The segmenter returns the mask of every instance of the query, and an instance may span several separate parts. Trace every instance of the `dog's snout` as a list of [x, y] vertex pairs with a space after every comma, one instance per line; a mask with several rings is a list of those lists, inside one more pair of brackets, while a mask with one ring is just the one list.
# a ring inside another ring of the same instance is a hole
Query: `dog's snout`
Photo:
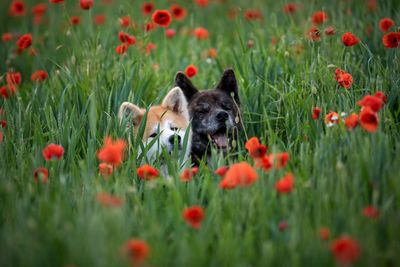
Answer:
[[229, 114], [225, 111], [221, 111], [217, 113], [216, 118], [217, 120], [221, 122], [225, 122], [229, 117]]
[[175, 134], [176, 135], [171, 135], [168, 140], [170, 144], [174, 145], [175, 138], [177, 139], [177, 143], [180, 144], [181, 140], [181, 137], [180, 136]]

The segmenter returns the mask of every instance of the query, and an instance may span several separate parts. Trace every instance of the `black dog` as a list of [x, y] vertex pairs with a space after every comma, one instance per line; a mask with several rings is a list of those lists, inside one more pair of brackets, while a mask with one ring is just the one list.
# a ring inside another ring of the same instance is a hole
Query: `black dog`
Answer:
[[197, 90], [188, 77], [182, 72], [177, 72], [175, 80], [176, 86], [181, 88], [189, 104], [189, 113], [192, 124], [192, 141], [191, 154], [193, 163], [197, 166], [204, 155], [210, 156], [210, 144], [225, 152], [232, 146], [232, 141], [236, 139], [237, 135], [237, 131], [240, 127], [240, 102], [237, 83], [233, 69], [226, 69], [223, 74], [219, 83], [214, 90], [202, 91]]

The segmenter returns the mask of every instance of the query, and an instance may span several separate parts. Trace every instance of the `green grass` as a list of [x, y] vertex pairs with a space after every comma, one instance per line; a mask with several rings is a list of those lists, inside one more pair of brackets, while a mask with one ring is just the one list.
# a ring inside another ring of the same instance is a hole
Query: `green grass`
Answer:
[[[329, 227], [332, 240], [346, 233], [359, 242], [362, 253], [355, 266], [396, 266], [400, 249], [400, 119], [399, 96], [400, 78], [399, 49], [387, 49], [383, 47], [377, 21], [387, 16], [400, 23], [400, 7], [397, 1], [380, 1], [377, 12], [369, 12], [363, 1], [305, 1], [303, 8], [291, 17], [281, 12], [285, 1], [227, 1], [223, 5], [213, 1], [207, 9], [200, 9], [190, 1], [177, 1], [189, 10], [186, 20], [170, 25], [179, 33], [172, 39], [166, 39], [161, 28], [145, 34], [140, 27], [148, 19], [141, 14], [139, 1], [121, 0], [110, 6], [102, 6], [98, 0], [91, 11], [82, 11], [76, 2], [59, 5], [48, 4], [44, 25], [33, 26], [31, 15], [20, 18], [7, 16], [9, 1], [2, 1], [0, 32], [31, 33], [38, 56], [32, 58], [25, 52], [14, 58], [15, 42], [0, 43], [1, 75], [12, 69], [22, 72], [23, 81], [15, 97], [0, 102], [7, 125], [3, 130], [4, 139], [0, 146], [0, 266], [129, 266], [119, 249], [129, 238], [139, 238], [148, 242], [151, 251], [147, 262], [149, 266], [335, 266], [335, 260], [329, 251], [330, 241], [319, 240], [318, 228]], [[198, 173], [190, 183], [180, 182], [176, 158], [167, 158], [167, 162], [176, 168], [171, 171], [172, 180], [160, 179], [152, 183], [141, 181], [136, 175], [136, 167], [145, 162], [137, 160], [138, 142], [132, 141], [122, 165], [106, 181], [99, 173], [96, 152], [102, 145], [105, 135], [127, 139], [129, 134], [118, 125], [116, 114], [122, 101], [130, 101], [144, 107], [160, 102], [172, 86], [175, 73], [190, 64], [197, 65], [199, 72], [192, 80], [201, 89], [215, 86], [224, 68], [232, 66], [238, 79], [245, 128], [240, 137], [237, 152], [224, 158], [215, 153], [209, 166], [201, 165]], [[256, 136], [274, 152], [289, 151], [291, 158], [287, 168], [266, 173], [258, 170], [259, 179], [252, 187], [223, 191], [218, 186], [220, 179], [212, 172], [219, 167], [241, 161], [252, 162], [244, 148], [246, 136]], [[372, 94], [382, 89], [388, 97], [387, 105], [379, 112], [380, 122], [378, 132], [371, 134], [359, 127], [350, 133], [343, 124], [329, 129], [322, 119], [330, 110], [349, 113], [360, 112], [356, 102], [367, 94]], [[330, 18], [322, 28], [332, 24], [338, 33], [314, 43], [307, 40], [304, 34], [311, 25], [310, 16], [316, 10], [325, 10]], [[128, 14], [140, 26], [124, 30], [136, 36], [138, 43], [123, 56], [115, 54], [120, 27], [117, 18]], [[199, 230], [191, 229], [182, 218], [183, 208], [199, 204], [205, 209], [205, 220]], [[274, 183], [290, 170], [295, 176], [295, 188], [289, 195], [280, 196], [275, 192]], [[66, 150], [62, 160], [47, 162], [42, 158], [42, 149], [49, 143], [61, 144]], [[95, 201], [98, 192], [107, 192], [123, 198], [125, 202], [121, 208], [105, 208]], [[339, 87], [333, 76], [336, 66], [353, 74], [354, 83], [349, 91]], [[210, 40], [199, 41], [182, 33], [199, 26], [207, 28], [210, 33]], [[265, 16], [262, 22], [249, 22], [243, 19], [243, 9], [259, 8]], [[347, 31], [355, 33], [362, 42], [354, 47], [343, 47], [340, 34]], [[49, 183], [34, 183], [33, 169], [45, 165], [49, 170]], [[29, 77], [37, 68], [49, 71], [49, 79], [42, 83], [32, 83]], [[377, 220], [366, 219], [361, 212], [368, 204], [378, 207], [381, 215]], [[229, 7], [241, 6], [241, 16], [233, 22], [225, 17]], [[215, 60], [208, 61], [200, 55], [213, 46], [219, 53]], [[143, 51], [140, 43], [154, 42], [158, 46], [149, 57]], [[107, 14], [106, 25], [94, 26], [91, 19], [99, 13]], [[311, 120], [311, 110], [315, 105], [322, 108], [321, 120]], [[81, 15], [82, 23], [74, 28], [67, 23], [72, 15]], [[280, 232], [277, 225], [284, 220], [289, 224], [285, 232]], [[157, 1], [157, 8], [168, 8], [166, 1]], [[370, 37], [364, 32], [368, 24], [374, 27]], [[247, 48], [248, 39], [254, 40], [254, 48]], [[273, 37], [279, 39], [276, 47], [270, 43]], [[294, 50], [298, 45], [304, 47], [298, 55]], [[38, 1], [25, 1], [29, 8]], [[159, 70], [155, 71], [152, 64], [159, 64]], [[352, 15], [345, 14], [349, 7]]]

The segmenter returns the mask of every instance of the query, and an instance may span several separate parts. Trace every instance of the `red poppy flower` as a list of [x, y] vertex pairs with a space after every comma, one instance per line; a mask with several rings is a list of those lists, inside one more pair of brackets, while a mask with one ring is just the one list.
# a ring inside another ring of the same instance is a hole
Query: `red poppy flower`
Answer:
[[0, 120], [0, 126], [3, 128], [5, 128], [7, 124], [5, 120]]
[[159, 26], [167, 28], [170, 24], [172, 20], [170, 12], [167, 10], [157, 10], [153, 13], [152, 17], [152, 21]]
[[379, 117], [378, 119], [377, 113], [372, 110], [371, 107], [367, 106], [365, 107], [363, 107], [360, 113], [359, 118], [360, 123], [361, 127], [368, 131], [372, 133], [377, 131], [378, 126], [379, 122]]
[[335, 28], [332, 26], [327, 26], [329, 27], [325, 28], [325, 35], [329, 36], [334, 35], [335, 35], [336, 31], [335, 33]]
[[126, 43], [128, 45], [132, 45], [136, 44], [136, 38], [132, 35], [128, 35], [130, 34], [121, 31], [121, 32], [118, 33], [118, 36], [120, 40], [122, 43]]
[[126, 143], [125, 141], [121, 139], [113, 140], [109, 137], [105, 137], [105, 142], [102, 148], [98, 151], [97, 156], [100, 161], [105, 162], [111, 164], [115, 166], [119, 166], [122, 162], [124, 157], [124, 151], [126, 147]]
[[221, 167], [214, 171], [216, 172], [213, 172], [221, 177], [224, 177], [226, 173], [229, 169], [229, 167], [227, 166], [223, 166]]
[[10, 17], [11, 16], [21, 16], [25, 15], [25, 3], [23, 1], [17, 0], [13, 0], [11, 3], [9, 10]]
[[32, 7], [32, 13], [37, 16], [41, 16], [45, 14], [47, 10], [47, 5], [44, 3], [40, 3]]
[[64, 148], [60, 145], [54, 144], [52, 143], [48, 145], [43, 149], [42, 153], [45, 160], [48, 161], [54, 158], [61, 159], [64, 153]]
[[226, 173], [224, 179], [219, 183], [220, 188], [225, 189], [232, 189], [238, 186], [245, 187], [252, 185], [258, 178], [258, 176], [254, 169], [246, 162], [241, 162], [239, 163], [233, 164]]
[[4, 42], [8, 42], [12, 40], [13, 39], [13, 35], [11, 33], [5, 32], [7, 33], [3, 33], [2, 36], [2, 41]]
[[73, 25], [79, 25], [81, 21], [80, 17], [78, 16], [71, 16], [70, 19], [70, 23]]
[[181, 181], [186, 182], [188, 182], [192, 180], [193, 176], [195, 176], [198, 172], [198, 167], [194, 167], [190, 169], [186, 169], [181, 173], [180, 177]]
[[351, 32], [347, 32], [342, 35], [342, 41], [345, 46], [353, 46], [359, 43], [359, 39], [353, 34]]
[[268, 172], [273, 166], [273, 159], [272, 155], [268, 155], [270, 156], [264, 156], [260, 158], [255, 158], [255, 164], [257, 168], [261, 168], [266, 172]]
[[382, 103], [386, 103], [387, 102], [387, 98], [385, 94], [383, 94], [385, 93], [381, 91], [377, 91], [374, 96], [379, 98], [384, 102]]
[[94, 20], [93, 19], [94, 24], [99, 26], [104, 24], [106, 20], [106, 18], [104, 14], [97, 14], [99, 15], [95, 15]]
[[283, 194], [287, 194], [291, 192], [293, 188], [294, 184], [294, 177], [292, 173], [289, 173], [287, 174], [275, 183], [275, 188], [277, 192]]
[[64, 3], [64, 0], [49, 0], [50, 3], [56, 4], [60, 3]]
[[359, 116], [357, 114], [353, 113], [352, 114], [345, 118], [345, 124], [349, 130], [351, 130], [355, 128], [358, 124], [358, 118]]
[[176, 30], [174, 29], [168, 29], [165, 31], [165, 35], [167, 38], [171, 38], [175, 36], [176, 34]]
[[19, 49], [23, 50], [29, 47], [32, 43], [32, 35], [30, 34], [25, 34], [21, 36], [20, 36], [16, 43]]
[[280, 232], [284, 232], [287, 228], [288, 227], [288, 223], [285, 221], [280, 221], [278, 225], [278, 228]]
[[330, 229], [325, 227], [321, 227], [319, 230], [319, 236], [321, 240], [325, 241], [329, 239], [330, 235]]
[[249, 21], [257, 20], [261, 20], [262, 19], [262, 15], [261, 11], [253, 9], [248, 9], [250, 10], [246, 10], [244, 14], [244, 18]]
[[100, 163], [99, 166], [99, 173], [106, 177], [112, 174], [113, 170], [113, 166], [110, 164], [104, 163]]
[[209, 0], [194, 0], [197, 5], [204, 8], [208, 6], [209, 2]]
[[16, 90], [16, 86], [13, 84], [7, 84], [7, 85], [0, 87], [0, 96], [1, 94], [2, 98], [7, 99], [11, 96], [15, 95]]
[[48, 77], [48, 73], [46, 71], [42, 70], [38, 70], [31, 75], [31, 80], [34, 81], [43, 81], [47, 79]]
[[357, 105], [364, 107], [369, 106], [375, 112], [377, 112], [383, 107], [384, 103], [382, 99], [376, 96], [366, 95], [361, 100], [357, 102]]
[[280, 169], [284, 168], [287, 164], [290, 158], [290, 156], [288, 152], [281, 152], [283, 153], [271, 154], [270, 157], [272, 162], [274, 162], [275, 168]]
[[346, 72], [345, 71], [338, 68], [338, 69], [335, 70], [335, 78], [339, 84], [342, 88], [349, 89], [351, 86], [353, 82], [353, 78], [351, 74]]
[[359, 258], [360, 254], [360, 250], [358, 242], [350, 237], [345, 235], [343, 235], [337, 239], [332, 242], [330, 248], [331, 252], [334, 256], [337, 261], [341, 264], [347, 265], [352, 263], [354, 262]]
[[173, 4], [170, 8], [172, 14], [175, 20], [180, 21], [184, 19], [186, 17], [187, 13], [186, 9], [177, 4]]
[[190, 78], [195, 76], [197, 73], [197, 69], [194, 65], [190, 64], [192, 65], [187, 66], [185, 70], [186, 75]]
[[4, 136], [2, 131], [0, 131], [0, 143], [4, 142], [3, 141]]
[[6, 76], [6, 80], [7, 84], [9, 84], [20, 85], [22, 81], [22, 77], [20, 72], [7, 72]]
[[128, 241], [124, 245], [123, 249], [125, 253], [128, 257], [132, 264], [136, 266], [136, 265], [140, 266], [148, 257], [150, 252], [150, 248], [148, 244], [144, 241], [139, 239], [132, 239]]
[[200, 206], [194, 206], [184, 209], [183, 213], [183, 217], [186, 222], [192, 227], [196, 229], [200, 228], [201, 226], [201, 224], [205, 216], [204, 217], [204, 212], [202, 207]]
[[202, 27], [197, 27], [194, 31], [194, 33], [195, 37], [199, 40], [205, 40], [209, 38], [209, 34], [208, 30]]
[[148, 15], [151, 14], [154, 8], [154, 4], [150, 2], [145, 2], [144, 4], [143, 2], [142, 8], [142, 12], [144, 15]]
[[368, 218], [375, 219], [377, 219], [379, 216], [379, 211], [376, 207], [372, 206], [368, 206], [363, 209], [363, 215]]
[[98, 193], [96, 197], [96, 201], [103, 206], [108, 208], [115, 207], [120, 207], [122, 206], [124, 202], [122, 198], [116, 197], [104, 192], [100, 192], [102, 193]]
[[332, 111], [330, 112], [325, 116], [324, 123], [329, 127], [333, 126], [334, 124], [338, 124], [339, 120], [339, 116], [338, 113]]
[[367, 0], [367, 6], [368, 10], [372, 12], [376, 11], [378, 6], [377, 5], [377, 0]]
[[40, 167], [40, 168], [35, 169], [33, 173], [35, 183], [38, 183], [40, 181], [45, 184], [46, 183], [48, 182], [48, 169], [44, 167]]
[[397, 48], [399, 44], [400, 40], [400, 33], [392, 32], [385, 34], [382, 39], [382, 44], [383, 42], [384, 47], [389, 48]]
[[395, 25], [395, 23], [392, 19], [388, 18], [384, 18], [379, 21], [379, 27], [382, 32], [386, 32], [389, 31], [390, 28]]
[[125, 43], [120, 44], [122, 45], [117, 46], [115, 50], [117, 54], [121, 55], [122, 54], [126, 53], [126, 52], [128, 48], [127, 44]]
[[313, 12], [315, 13], [313, 14], [311, 19], [313, 23], [317, 25], [322, 24], [328, 20], [328, 15], [323, 11], [315, 11], [317, 12]]
[[267, 151], [267, 147], [259, 142], [259, 139], [256, 137], [252, 137], [246, 142], [245, 147], [248, 151], [251, 158], [255, 159], [264, 157]]
[[152, 50], [156, 49], [156, 45], [154, 43], [150, 42], [149, 42], [146, 47], [146, 54], [150, 55], [149, 54], [153, 51]]
[[320, 41], [321, 39], [321, 33], [319, 29], [315, 27], [311, 27], [307, 32], [306, 35], [309, 40], [314, 41]]
[[119, 21], [121, 26], [124, 27], [129, 27], [129, 26], [131, 23], [131, 18], [128, 16], [124, 16], [120, 18]]
[[292, 14], [296, 12], [297, 10], [297, 4], [295, 3], [289, 3], [287, 4], [283, 7], [283, 11], [287, 14]]
[[140, 179], [145, 180], [152, 180], [156, 179], [159, 175], [158, 171], [154, 168], [151, 166], [147, 164], [146, 164], [144, 165], [143, 165], [137, 169], [137, 175]]
[[92, 8], [94, 4], [94, 0], [80, 0], [80, 7], [85, 10], [88, 10]]
[[312, 110], [312, 118], [313, 120], [317, 120], [319, 118], [321, 111], [322, 110], [318, 107], [314, 107]]

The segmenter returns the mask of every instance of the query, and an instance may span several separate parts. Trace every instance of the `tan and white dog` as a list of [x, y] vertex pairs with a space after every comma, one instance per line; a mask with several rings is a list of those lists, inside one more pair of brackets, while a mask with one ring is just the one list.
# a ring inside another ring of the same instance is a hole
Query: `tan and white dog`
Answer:
[[[189, 129], [189, 120], [188, 103], [183, 93], [178, 86], [170, 90], [160, 105], [150, 107], [147, 113], [147, 118], [142, 140], [144, 147], [151, 145], [147, 151], [147, 159], [151, 164], [161, 153], [164, 148], [170, 154], [177, 148], [180, 157], [183, 157], [183, 162], [186, 162], [189, 156], [191, 144], [191, 130]], [[127, 122], [128, 126], [133, 126], [133, 131], [136, 136], [140, 125], [143, 119], [146, 114], [146, 110], [139, 107], [129, 102], [123, 102], [118, 113], [118, 117], [121, 122]], [[188, 130], [187, 144], [184, 146], [184, 136]]]

